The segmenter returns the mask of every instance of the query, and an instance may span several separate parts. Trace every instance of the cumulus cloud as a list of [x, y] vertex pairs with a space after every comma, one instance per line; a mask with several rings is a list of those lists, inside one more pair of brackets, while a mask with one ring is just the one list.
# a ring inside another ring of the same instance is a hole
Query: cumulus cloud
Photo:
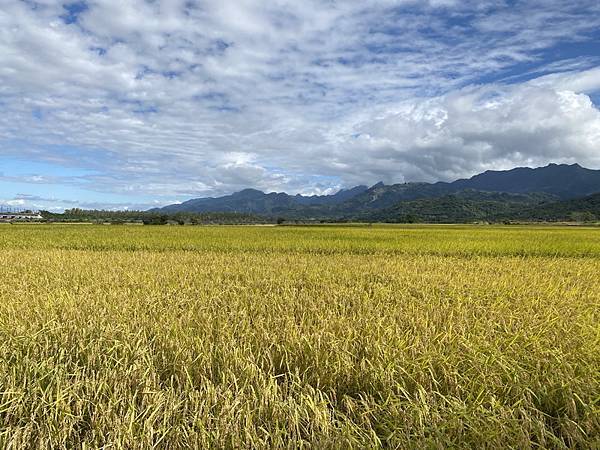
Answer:
[[[462, 89], [443, 96], [418, 102], [408, 101], [382, 114], [376, 119], [368, 119], [354, 127], [355, 142], [340, 146], [344, 150], [334, 156], [341, 172], [351, 172], [355, 179], [365, 177], [392, 182], [399, 179], [432, 181], [438, 179], [450, 180], [486, 169], [507, 169], [518, 165], [535, 167], [552, 161], [570, 163], [577, 162], [590, 167], [600, 167], [600, 113], [586, 94], [532, 83], [514, 86], [490, 86]], [[344, 157], [347, 148], [354, 149], [354, 157], [350, 160]]]
[[318, 193], [359, 183], [449, 179], [492, 168], [574, 161], [598, 168], [600, 114], [588, 95], [600, 91], [600, 54], [581, 55], [560, 48], [597, 40], [600, 26], [600, 5], [595, 1], [506, 2], [502, 0], [472, 1], [433, 1], [389, 0], [333, 2], [310, 0], [305, 2], [244, 0], [200, 1], [93, 0], [57, 1], [0, 2], [0, 154], [84, 169], [89, 172], [69, 181], [38, 173], [31, 183], [75, 184], [100, 192], [151, 196], [164, 202], [200, 195], [219, 195], [247, 187], [294, 192]]

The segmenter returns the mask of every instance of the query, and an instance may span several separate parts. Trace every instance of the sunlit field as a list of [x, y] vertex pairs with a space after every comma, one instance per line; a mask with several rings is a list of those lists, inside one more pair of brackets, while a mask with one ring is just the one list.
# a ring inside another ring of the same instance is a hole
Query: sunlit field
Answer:
[[598, 448], [600, 444], [600, 229], [573, 227], [415, 226], [230, 227], [147, 227], [71, 225], [0, 225], [0, 448], [379, 448]]

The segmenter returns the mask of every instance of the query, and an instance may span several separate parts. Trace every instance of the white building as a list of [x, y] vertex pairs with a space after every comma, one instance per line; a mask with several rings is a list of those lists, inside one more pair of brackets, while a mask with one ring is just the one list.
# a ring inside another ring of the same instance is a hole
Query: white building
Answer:
[[36, 221], [43, 220], [43, 217], [38, 213], [33, 212], [21, 213], [12, 213], [0, 212], [0, 222], [4, 222], [27, 221]]

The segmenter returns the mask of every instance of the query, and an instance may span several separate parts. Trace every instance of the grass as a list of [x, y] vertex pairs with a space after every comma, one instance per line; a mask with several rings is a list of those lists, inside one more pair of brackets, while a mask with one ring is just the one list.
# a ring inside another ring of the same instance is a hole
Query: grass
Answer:
[[0, 444], [4, 448], [493, 448], [599, 448], [600, 439], [600, 230], [582, 228], [422, 226], [322, 227], [138, 227], [27, 225], [1, 227], [0, 238]]

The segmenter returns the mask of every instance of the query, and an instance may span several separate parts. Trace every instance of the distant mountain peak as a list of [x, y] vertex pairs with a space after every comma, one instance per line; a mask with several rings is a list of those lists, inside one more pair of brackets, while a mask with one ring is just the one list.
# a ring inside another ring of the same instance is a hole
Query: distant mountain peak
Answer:
[[359, 185], [351, 188], [344, 188], [340, 189], [336, 194], [333, 195], [339, 194], [343, 192], [362, 191], [363, 191], [369, 188], [365, 185]]
[[540, 167], [536, 169], [532, 169], [530, 170], [534, 170], [543, 169], [549, 167], [566, 167], [579, 168], [583, 168], [577, 163], [570, 164], [564, 163], [554, 163], [552, 162], [547, 165], [548, 166], [542, 167]]
[[[528, 195], [541, 194], [560, 200], [572, 199], [600, 192], [600, 170], [585, 169], [578, 164], [560, 164], [552, 163], [544, 167], [533, 168], [523, 167], [497, 171], [489, 170], [467, 179], [462, 179], [452, 182], [422, 183], [403, 183], [387, 185], [380, 181], [370, 187], [358, 186], [348, 189], [341, 189], [334, 194], [305, 196], [271, 192], [265, 193], [259, 190], [250, 188], [223, 197], [193, 199], [177, 205], [170, 205], [159, 210], [165, 212], [230, 212], [301, 217], [347, 217], [367, 211], [372, 211], [393, 207], [400, 202], [438, 198], [460, 192], [463, 200], [465, 191], [487, 192]], [[479, 202], [483, 196], [476, 194]], [[503, 196], [496, 196], [494, 201]]]
[[211, 197], [192, 199], [179, 204], [174, 204], [151, 210], [169, 213], [182, 212], [193, 212], [197, 213], [212, 212], [229, 212], [263, 214], [275, 214], [296, 208], [332, 205], [342, 203], [367, 190], [367, 186], [357, 186], [347, 189], [343, 189], [332, 195], [317, 195], [305, 196], [300, 194], [292, 195], [285, 193], [271, 192], [267, 193], [253, 188], [246, 188], [232, 194], [219, 197]]

